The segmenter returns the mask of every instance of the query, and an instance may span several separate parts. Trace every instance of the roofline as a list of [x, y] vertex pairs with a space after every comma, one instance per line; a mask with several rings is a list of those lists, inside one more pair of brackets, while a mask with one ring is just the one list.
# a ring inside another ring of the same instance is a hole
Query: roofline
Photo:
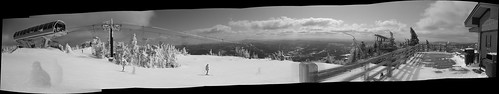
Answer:
[[479, 6], [483, 5], [488, 6], [493, 6], [498, 7], [499, 5], [495, 4], [480, 2], [478, 2], [475, 6], [472, 11], [468, 16], [466, 20], [464, 22], [465, 26], [466, 24], [471, 18], [475, 13], [479, 7]]
[[475, 6], [471, 12], [468, 16], [464, 23], [466, 26], [466, 24], [475, 12], [478, 8], [481, 3], [482, 2], [478, 2]]
[[18, 31], [14, 32], [14, 35], [12, 36], [13, 38], [16, 34], [16, 33], [28, 30], [29, 29], [43, 25], [45, 25], [51, 23], [55, 23], [51, 26], [53, 27], [57, 24], [59, 23], [66, 24], [61, 20], [55, 20], [57, 21], [53, 21], [49, 22], [36, 25], [23, 29]]

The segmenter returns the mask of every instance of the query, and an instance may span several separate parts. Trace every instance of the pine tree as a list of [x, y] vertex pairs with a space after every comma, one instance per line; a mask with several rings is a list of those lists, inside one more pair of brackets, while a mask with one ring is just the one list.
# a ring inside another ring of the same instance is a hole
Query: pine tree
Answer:
[[61, 51], [65, 51], [64, 47], [60, 44], [58, 44], [58, 46]]
[[214, 52], [213, 54], [212, 49], [209, 50], [209, 55], [214, 55]]
[[130, 52], [130, 56], [129, 56], [131, 63], [129, 64], [131, 64], [133, 68], [132, 73], [135, 74], [135, 68], [139, 61], [138, 58], [139, 58], [137, 53], [139, 52], [138, 49], [137, 41], [136, 36], [136, 34], [133, 34], [133, 36], [130, 42], [131, 43], [130, 45], [131, 47], [129, 48], [131, 48], [129, 52]]
[[253, 53], [252, 59], [258, 59], [258, 55], [257, 54]]
[[80, 49], [78, 44], [77, 46], [76, 44], [76, 50], [79, 50]]
[[[183, 55], [188, 55], [188, 53], [185, 48], [184, 46], [181, 52]], [[221, 55], [220, 54], [220, 56], [221, 56]]]
[[72, 48], [68, 45], [70, 44], [66, 44], [65, 51], [67, 53], [72, 53]]

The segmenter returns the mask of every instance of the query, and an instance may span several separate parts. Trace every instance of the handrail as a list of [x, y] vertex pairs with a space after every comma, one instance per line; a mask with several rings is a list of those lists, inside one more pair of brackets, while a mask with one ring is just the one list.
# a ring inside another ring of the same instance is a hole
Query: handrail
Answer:
[[[346, 78], [345, 80], [349, 81], [357, 78], [361, 76], [365, 75], [365, 73], [369, 72], [383, 65], [387, 64], [388, 66], [375, 73], [368, 77], [372, 79], [374, 77], [386, 70], [388, 70], [388, 72], [387, 76], [391, 76], [391, 70], [392, 72], [395, 68], [391, 68], [394, 63], [396, 68], [401, 65], [404, 61], [411, 56], [416, 52], [420, 51], [422, 49], [427, 49], [423, 46], [425, 46], [425, 44], [419, 44], [417, 45], [408, 47], [400, 49], [387, 53], [377, 56], [363, 60], [360, 60], [351, 65], [347, 65], [339, 67], [327, 69], [316, 72], [309, 72], [316, 76], [310, 76], [313, 77], [317, 77], [312, 79], [316, 80], [313, 82], [321, 82], [327, 79], [335, 76], [340, 75], [346, 72], [366, 65], [372, 62], [377, 62], [375, 61], [383, 60], [384, 61], [380, 63], [373, 67], [369, 68], [364, 71], [354, 75]], [[391, 62], [394, 61], [396, 62]]]

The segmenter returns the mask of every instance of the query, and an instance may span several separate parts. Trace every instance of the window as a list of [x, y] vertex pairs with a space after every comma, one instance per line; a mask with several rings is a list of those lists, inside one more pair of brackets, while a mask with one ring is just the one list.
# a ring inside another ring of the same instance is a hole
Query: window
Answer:
[[490, 36], [486, 35], [486, 41], [485, 45], [487, 46], [484, 46], [488, 48], [488, 44], [490, 40], [489, 39], [488, 37]]
[[489, 41], [488, 45], [490, 46], [488, 46], [490, 49], [492, 42], [492, 37], [494, 36], [490, 35], [489, 36]]
[[491, 47], [492, 39], [493, 36], [491, 35], [485, 35], [485, 46], [486, 48], [490, 48]]

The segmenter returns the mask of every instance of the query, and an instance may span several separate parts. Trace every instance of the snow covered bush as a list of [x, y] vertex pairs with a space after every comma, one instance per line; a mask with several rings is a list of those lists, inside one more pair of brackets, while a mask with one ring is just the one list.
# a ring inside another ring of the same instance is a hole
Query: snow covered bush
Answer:
[[135, 73], [135, 68], [139, 61], [138, 59], [139, 59], [138, 55], [139, 51], [138, 52], [139, 46], [137, 44], [136, 34], [133, 34], [133, 36], [130, 42], [130, 48], [129, 50], [128, 48], [129, 52], [126, 58], [127, 58], [128, 62], [131, 62], [129, 63], [133, 68], [132, 74], [133, 73]]
[[222, 56], [226, 54], [227, 51], [223, 50], [220, 49], [218, 52], [218, 56]]
[[324, 57], [323, 57], [322, 61], [326, 63], [334, 64], [345, 65], [345, 61], [341, 60], [337, 60], [334, 58], [336, 57], [328, 54], [328, 56]]
[[115, 64], [122, 65], [123, 69], [122, 67], [122, 71], [124, 71], [125, 66], [128, 65], [127, 58], [126, 58], [129, 53], [128, 54], [128, 49], [126, 45], [122, 42], [119, 42], [116, 48], [116, 56], [114, 57], [116, 61], [114, 62], [117, 63]]
[[100, 39], [96, 38], [98, 39], [94, 39], [92, 47], [92, 54], [98, 58], [103, 58], [105, 56], [106, 52], [107, 52], [105, 48], [105, 44], [100, 41]]
[[254, 53], [253, 54], [251, 58], [254, 59], [258, 59], [258, 55]]
[[0, 52], [5, 53], [10, 53], [17, 49], [17, 46], [8, 46], [6, 47], [2, 47], [2, 51]]
[[[181, 65], [177, 63], [177, 59], [176, 56], [182, 54], [186, 55], [187, 53], [185, 49], [185, 48], [181, 50], [176, 49], [174, 45], [167, 44], [155, 45], [146, 44], [145, 46], [141, 46], [137, 45], [137, 41], [135, 33], [130, 42], [130, 45], [126, 45], [128, 44], [122, 42], [118, 42], [116, 48], [115, 64], [122, 65], [123, 69], [121, 70], [124, 70], [125, 66], [130, 65], [133, 67], [132, 73], [135, 73], [135, 68], [136, 66], [140, 67], [149, 68], [173, 68], [178, 67]], [[103, 52], [107, 52], [105, 48], [104, 43], [99, 42], [101, 41], [96, 41], [97, 45], [93, 45], [92, 49], [96, 50], [94, 51], [95, 55], [102, 58], [102, 54], [106, 54]]]
[[280, 61], [285, 60], [291, 60], [291, 58], [289, 57], [285, 57], [284, 52], [283, 51], [279, 51], [274, 53], [270, 55], [269, 54], [269, 58], [271, 58], [271, 60], [282, 60]]
[[251, 58], [250, 57], [249, 51], [243, 48], [236, 47], [235, 52], [236, 52], [236, 56], [247, 58]]
[[212, 49], [210, 49], [208, 55], [215, 55], [212, 51]]
[[58, 48], [59, 47], [61, 51], [65, 51], [64, 47], [60, 44], [58, 44]]
[[76, 50], [80, 49], [78, 45], [74, 46], [76, 47], [75, 50]]
[[190, 54], [186, 51], [185, 47], [184, 46], [182, 50], [181, 49], [181, 54], [186, 55]]
[[178, 67], [181, 65], [176, 62], [177, 60], [176, 55], [180, 54], [180, 51], [176, 50], [174, 45], [173, 45], [168, 44], [164, 45], [162, 49], [162, 53], [163, 57], [161, 58], [164, 59], [159, 61], [164, 61], [162, 60], [166, 61], [161, 63], [165, 63], [163, 67], [168, 68], [173, 68]]

